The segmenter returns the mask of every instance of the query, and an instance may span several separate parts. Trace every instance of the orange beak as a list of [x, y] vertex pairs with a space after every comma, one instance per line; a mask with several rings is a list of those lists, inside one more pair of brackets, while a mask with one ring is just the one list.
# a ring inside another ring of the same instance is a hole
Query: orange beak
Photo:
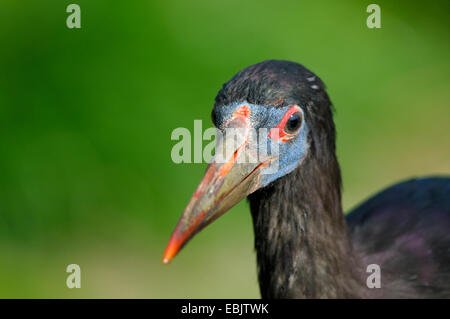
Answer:
[[184, 211], [170, 239], [163, 256], [163, 263], [167, 264], [195, 234], [222, 215], [240, 201], [259, 187], [260, 168], [265, 166], [265, 163], [258, 162], [256, 154], [249, 141], [248, 118], [238, 113], [226, 127], [239, 129], [236, 142], [236, 134], [231, 135], [227, 133], [223, 139], [217, 141], [216, 154], [212, 162], [208, 167], [204, 176]]

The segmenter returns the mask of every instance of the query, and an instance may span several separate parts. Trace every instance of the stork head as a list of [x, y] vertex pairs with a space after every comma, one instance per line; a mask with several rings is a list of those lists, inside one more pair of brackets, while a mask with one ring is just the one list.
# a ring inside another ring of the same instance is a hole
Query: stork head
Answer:
[[[248, 195], [282, 178], [301, 166], [303, 161], [311, 152], [318, 153], [315, 146], [325, 134], [327, 128], [334, 132], [331, 116], [330, 103], [321, 80], [311, 72], [299, 64], [291, 62], [270, 60], [259, 63], [242, 70], [223, 86], [217, 95], [212, 113], [212, 120], [218, 131], [215, 156], [206, 171], [204, 176], [183, 213], [171, 237], [163, 257], [163, 262], [167, 264], [194, 235]], [[332, 149], [334, 150], [334, 139]]]

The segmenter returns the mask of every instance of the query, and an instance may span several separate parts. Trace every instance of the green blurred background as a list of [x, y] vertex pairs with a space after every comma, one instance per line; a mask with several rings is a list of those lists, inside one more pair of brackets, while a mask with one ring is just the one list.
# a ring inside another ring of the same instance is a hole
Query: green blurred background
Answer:
[[[302, 63], [323, 78], [337, 111], [338, 151], [344, 178], [344, 206], [347, 210], [378, 190], [396, 181], [414, 176], [450, 172], [450, 121], [449, 1], [376, 1], [381, 7], [382, 29], [367, 29], [366, 24], [368, 1], [243, 1], [239, 0], [175, 1], [108, 1], [104, 0], [40, 1], [1, 0], [0, 12], [0, 297], [104, 298], [109, 297], [142, 298], [259, 297], [251, 221], [247, 203], [243, 202], [201, 233], [167, 266], [161, 265], [161, 257], [170, 234], [205, 169], [205, 164], [174, 164], [171, 160], [171, 131], [179, 126], [193, 129], [194, 118], [210, 123], [210, 113], [215, 95], [223, 83], [242, 68], [266, 59], [286, 59]], [[66, 28], [66, 6], [73, 2], [81, 6], [82, 29]], [[82, 289], [66, 288], [66, 266], [72, 263], [81, 265]]]

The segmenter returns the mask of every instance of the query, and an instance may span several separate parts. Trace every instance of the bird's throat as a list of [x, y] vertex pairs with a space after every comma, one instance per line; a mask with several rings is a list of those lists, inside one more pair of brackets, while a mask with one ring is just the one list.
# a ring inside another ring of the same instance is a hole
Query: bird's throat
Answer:
[[315, 161], [307, 158], [300, 168], [249, 196], [254, 228], [258, 267], [258, 274], [262, 298], [336, 298], [357, 297], [355, 294], [359, 280], [352, 256], [351, 248], [347, 232], [345, 219], [341, 208], [339, 167], [335, 159], [335, 166], [325, 168]]

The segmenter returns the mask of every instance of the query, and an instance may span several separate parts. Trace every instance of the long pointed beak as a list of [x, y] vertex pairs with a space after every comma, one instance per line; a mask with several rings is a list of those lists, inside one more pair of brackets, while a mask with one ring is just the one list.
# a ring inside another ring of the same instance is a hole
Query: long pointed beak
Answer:
[[[238, 135], [236, 144], [236, 135], [227, 134], [222, 140], [217, 142], [215, 157], [208, 167], [204, 176], [184, 211], [170, 239], [163, 256], [163, 263], [167, 264], [195, 234], [222, 215], [241, 200], [259, 187], [260, 169], [266, 164], [258, 162], [255, 150], [251, 148], [254, 143], [249, 143], [249, 137], [248, 126], [244, 119], [238, 117], [230, 126], [234, 128], [238, 127], [242, 129]], [[235, 144], [231, 149], [228, 147]]]

